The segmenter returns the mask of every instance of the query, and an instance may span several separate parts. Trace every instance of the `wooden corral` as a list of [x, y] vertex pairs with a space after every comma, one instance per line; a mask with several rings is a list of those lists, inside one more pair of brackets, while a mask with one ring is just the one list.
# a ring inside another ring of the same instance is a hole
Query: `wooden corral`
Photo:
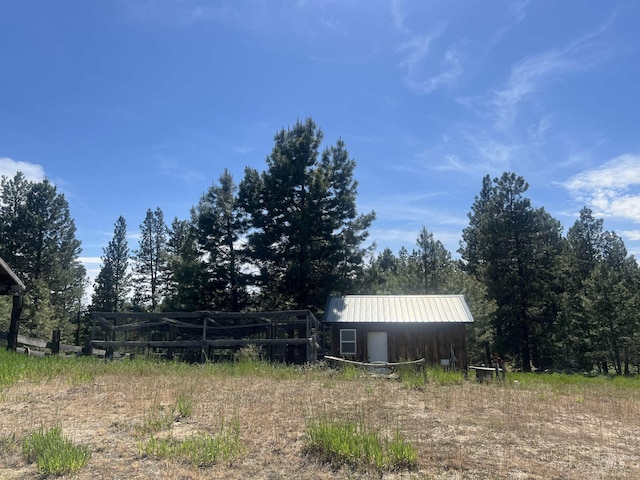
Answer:
[[149, 313], [120, 313], [92, 312], [93, 324], [90, 347], [106, 349], [108, 354], [112, 352], [152, 355], [171, 359], [176, 357], [189, 361], [200, 361], [230, 359], [240, 349], [251, 345], [256, 347], [260, 355], [269, 360], [300, 364], [317, 360], [319, 323], [312, 313], [306, 310], [294, 311], [235, 313], [203, 311], [199, 312]]

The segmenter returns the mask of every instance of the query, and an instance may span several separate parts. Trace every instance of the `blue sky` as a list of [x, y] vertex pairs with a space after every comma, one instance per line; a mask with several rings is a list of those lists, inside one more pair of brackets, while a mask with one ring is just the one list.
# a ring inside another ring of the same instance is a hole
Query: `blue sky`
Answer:
[[0, 0], [0, 174], [13, 175], [19, 169], [33, 179], [49, 178], [68, 199], [88, 271], [94, 276], [118, 215], [127, 218], [131, 249], [137, 248], [136, 233], [147, 209], [161, 207], [167, 220], [188, 218], [190, 209], [226, 166], [240, 183], [245, 165], [263, 170], [277, 131], [311, 115], [324, 132], [327, 146], [342, 138], [355, 161], [359, 211], [376, 210], [377, 218], [369, 232], [379, 248], [412, 248], [423, 224], [454, 253], [483, 175], [514, 171], [530, 182], [529, 197], [569, 228], [584, 204], [605, 220], [605, 228], [621, 234], [631, 254], [640, 254], [640, 2], [528, 1], [318, 0], [283, 1], [127, 0]]

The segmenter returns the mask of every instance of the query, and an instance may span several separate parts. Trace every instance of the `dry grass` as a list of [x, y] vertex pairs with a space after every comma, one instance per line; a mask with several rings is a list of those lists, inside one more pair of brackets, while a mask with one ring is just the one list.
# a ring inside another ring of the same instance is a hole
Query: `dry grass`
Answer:
[[[74, 479], [141, 479], [152, 478], [189, 479], [293, 479], [368, 478], [374, 473], [322, 464], [305, 451], [304, 430], [307, 417], [323, 414], [341, 418], [364, 413], [368, 422], [382, 433], [398, 430], [418, 451], [418, 470], [389, 472], [377, 476], [387, 479], [640, 479], [640, 391], [636, 388], [620, 388], [610, 385], [565, 386], [533, 382], [479, 385], [472, 382], [449, 385], [428, 384], [421, 390], [407, 388], [399, 381], [365, 375], [349, 378], [332, 371], [290, 371], [279, 374], [246, 373], [239, 375], [217, 373], [215, 368], [193, 366], [147, 372], [115, 373], [104, 372], [82, 382], [64, 375], [38, 381], [23, 380], [3, 390], [0, 399], [0, 479], [31, 479], [37, 475], [35, 467], [24, 462], [19, 442], [40, 426], [48, 427], [60, 423], [65, 434], [77, 444], [85, 445], [93, 452], [90, 462]], [[137, 442], [151, 434], [182, 439], [198, 434], [220, 432], [220, 425], [237, 417], [240, 424], [240, 436], [246, 453], [233, 463], [197, 468], [186, 462], [147, 457], [139, 453]], [[176, 406], [179, 398], [192, 398], [189, 416], [180, 415]]]

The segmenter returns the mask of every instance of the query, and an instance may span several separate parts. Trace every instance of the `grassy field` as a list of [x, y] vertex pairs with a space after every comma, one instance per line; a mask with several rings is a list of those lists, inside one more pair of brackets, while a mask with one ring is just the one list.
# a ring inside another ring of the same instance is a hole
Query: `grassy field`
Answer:
[[504, 384], [481, 384], [435, 370], [401, 371], [390, 377], [372, 376], [354, 368], [335, 370], [324, 367], [282, 367], [247, 360], [229, 364], [192, 365], [138, 360], [109, 363], [91, 359], [33, 358], [0, 351], [0, 479], [44, 478], [48, 474], [35, 459], [34, 444], [50, 438], [72, 449], [83, 460], [57, 478], [100, 479], [223, 479], [331, 479], [336, 478], [441, 479], [640, 479], [640, 378], [590, 378], [560, 375], [510, 374]]

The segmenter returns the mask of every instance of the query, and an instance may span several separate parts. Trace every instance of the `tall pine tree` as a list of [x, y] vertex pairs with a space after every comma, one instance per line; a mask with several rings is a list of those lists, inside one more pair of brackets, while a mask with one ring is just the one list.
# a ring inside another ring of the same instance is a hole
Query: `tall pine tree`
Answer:
[[133, 277], [135, 284], [135, 292], [133, 298], [134, 307], [153, 312], [158, 311], [160, 303], [165, 293], [166, 287], [165, 279], [167, 258], [166, 253], [167, 229], [162, 211], [159, 207], [154, 211], [148, 209], [144, 220], [140, 227], [140, 234], [139, 247], [133, 254]]
[[252, 169], [247, 169], [240, 187], [241, 206], [250, 214], [253, 230], [249, 237], [249, 248], [255, 263], [263, 304], [271, 308], [308, 308], [321, 312], [329, 294], [348, 292], [361, 269], [366, 249], [361, 245], [366, 239], [374, 214], [358, 214], [356, 208], [357, 183], [353, 178], [355, 161], [350, 159], [342, 139], [320, 153], [323, 133], [310, 118], [303, 122], [298, 121], [292, 128], [280, 131], [275, 137], [275, 145], [267, 160], [267, 170], [261, 174]]
[[174, 218], [169, 231], [167, 245], [167, 266], [168, 276], [167, 281], [168, 289], [163, 304], [163, 311], [185, 311], [206, 310], [211, 308], [211, 300], [209, 296], [207, 275], [204, 262], [198, 246], [196, 231], [191, 221]]
[[639, 279], [638, 266], [634, 257], [629, 257], [623, 242], [619, 236], [611, 232], [603, 232], [603, 256], [584, 282], [584, 295], [583, 299], [592, 347], [590, 353], [593, 361], [607, 374], [610, 364], [617, 374], [630, 374], [629, 367], [632, 355], [637, 365], [639, 341], [638, 331], [640, 326], [637, 316], [639, 306], [637, 287]]
[[553, 336], [557, 318], [559, 289], [558, 280], [559, 257], [561, 249], [561, 224], [541, 208], [536, 210], [524, 195], [529, 186], [524, 179], [512, 173], [504, 173], [501, 177], [491, 180], [488, 176], [484, 178], [481, 193], [476, 198], [469, 215], [470, 225], [463, 230], [462, 245], [460, 251], [466, 269], [486, 285], [489, 295], [496, 303], [497, 309], [495, 320], [497, 350], [518, 360], [523, 370], [530, 370], [532, 362], [537, 367], [548, 367], [553, 359]]
[[81, 250], [80, 243], [76, 238], [75, 222], [71, 217], [68, 204], [64, 195], [57, 192], [57, 188], [46, 179], [40, 182], [30, 182], [20, 172], [11, 179], [3, 176], [0, 182], [2, 196], [0, 200], [0, 254], [27, 285], [22, 314], [22, 332], [48, 339], [53, 328], [60, 328], [65, 340], [70, 341], [74, 333], [72, 322], [80, 308], [85, 282], [85, 270], [79, 260]]
[[92, 298], [92, 309], [98, 311], [115, 312], [123, 310], [126, 301], [130, 290], [131, 278], [128, 270], [129, 258], [129, 250], [126, 235], [126, 219], [120, 215], [115, 224], [113, 237], [103, 252], [101, 269], [96, 279], [94, 291]]
[[565, 238], [562, 258], [564, 274], [562, 280], [565, 288], [561, 298], [562, 306], [559, 317], [558, 352], [557, 360], [560, 367], [590, 371], [598, 360], [599, 354], [594, 353], [593, 333], [595, 328], [591, 323], [587, 306], [584, 301], [585, 283], [602, 259], [604, 254], [605, 238], [603, 228], [603, 220], [594, 218], [592, 210], [586, 207], [579, 212], [579, 217], [569, 229]]
[[248, 223], [247, 216], [239, 204], [236, 185], [231, 174], [226, 168], [219, 180], [219, 185], [212, 185], [202, 197], [192, 213], [198, 244], [203, 255], [208, 279], [209, 298], [213, 309], [237, 312], [243, 309], [248, 303], [247, 284], [248, 275], [244, 271], [246, 252], [245, 246]]

